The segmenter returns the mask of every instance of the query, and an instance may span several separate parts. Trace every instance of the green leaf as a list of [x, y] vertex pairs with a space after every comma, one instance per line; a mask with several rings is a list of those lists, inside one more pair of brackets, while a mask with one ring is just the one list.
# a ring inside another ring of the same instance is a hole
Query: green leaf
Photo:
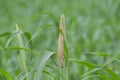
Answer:
[[[24, 73], [27, 74], [28, 72], [28, 70], [26, 62], [26, 56], [27, 58], [26, 53], [25, 51], [20, 49], [19, 51], [20, 57], [19, 55], [20, 61], [21, 68], [22, 68]], [[25, 47], [24, 44], [24, 42], [21, 34], [17, 34], [17, 38], [16, 36], [17, 42], [19, 47]], [[20, 30], [18, 25], [16, 23], [16, 32], [18, 32], [18, 33], [22, 31]], [[27, 77], [26, 79], [28, 80], [30, 78]]]
[[55, 53], [53, 52], [45, 52], [43, 56], [39, 62], [37, 68], [36, 67], [36, 71], [35, 75], [34, 80], [41, 80], [41, 77], [43, 69], [47, 61], [50, 57], [51, 56]]
[[28, 41], [29, 41], [25, 46], [27, 46], [29, 43], [31, 48], [32, 46], [32, 41], [30, 41], [29, 40], [32, 38], [30, 33], [29, 32], [25, 32], [23, 33]]
[[[50, 69], [59, 75], [59, 77], [63, 77], [61, 78], [65, 79], [62, 73], [58, 70], [58, 65], [57, 67], [46, 65], [46, 67]], [[56, 80], [56, 79], [55, 78], [55, 80]]]
[[5, 50], [10, 49], [21, 50], [19, 49], [27, 51], [28, 53], [35, 54], [33, 51], [27, 48], [15, 46], [13, 47], [1, 48], [0, 49], [1, 50]]
[[43, 11], [39, 13], [44, 14], [46, 14], [50, 16], [51, 16], [51, 17], [54, 21], [57, 27], [59, 24], [59, 20], [56, 15], [53, 14], [49, 12], [43, 12]]
[[13, 32], [10, 36], [10, 37], [7, 41], [5, 47], [8, 47], [11, 42], [17, 35], [17, 34], [21, 34], [23, 32], [15, 32], [17, 31]]
[[0, 37], [9, 36], [12, 34], [10, 32], [6, 32], [1, 34], [0, 33]]
[[[25, 32], [22, 34], [24, 34], [28, 42], [25, 44], [25, 46], [26, 48], [29, 44], [29, 46], [32, 51], [32, 40], [29, 40], [32, 38], [30, 33], [29, 32]], [[32, 53], [30, 56], [30, 60], [32, 60], [32, 55], [33, 57]]]
[[25, 28], [28, 24], [29, 23], [37, 17], [35, 15], [31, 15], [33, 16], [29, 16], [26, 20], [22, 20], [24, 21], [18, 26], [20, 26], [20, 30], [21, 29]]
[[112, 69], [105, 68], [104, 70], [108, 72], [111, 76], [112, 77], [117, 80], [120, 80], [119, 74], [118, 76], [114, 71], [110, 70]]
[[7, 79], [8, 80], [13, 80], [13, 78], [11, 74], [6, 71], [2, 69], [0, 69], [0, 74], [4, 75]]
[[68, 50], [66, 40], [64, 39], [63, 43], [65, 56], [65, 61], [67, 67], [68, 65]]
[[42, 30], [44, 30], [44, 29], [49, 27], [53, 25], [47, 24], [49, 25], [43, 25], [38, 29], [37, 30], [33, 35], [29, 41], [28, 42], [28, 43], [34, 39], [38, 37]]
[[82, 78], [86, 77], [91, 74], [102, 69], [103, 68], [95, 68], [91, 70], [81, 76]]
[[93, 55], [98, 56], [111, 56], [111, 54], [109, 54], [102, 52], [82, 52], [84, 53]]
[[83, 80], [87, 80], [91, 78], [97, 77], [101, 77], [101, 75], [89, 75], [91, 76], [87, 76], [82, 79]]
[[111, 58], [114, 60], [118, 60], [120, 57], [120, 53], [115, 55]]
[[70, 60], [79, 64], [82, 64], [86, 66], [91, 69], [95, 68], [97, 66], [95, 64], [89, 63], [85, 61], [81, 61], [76, 59], [71, 58], [68, 60]]
[[55, 79], [55, 76], [51, 74], [54, 74], [52, 73], [51, 73], [45, 70], [43, 70], [43, 74], [44, 73], [50, 76]]
[[98, 53], [95, 55], [100, 56], [112, 56], [110, 54], [104, 53]]
[[99, 72], [101, 71], [97, 72], [97, 74], [99, 74], [102, 80], [110, 80], [110, 78], [106, 75], [102, 73], [104, 72]]

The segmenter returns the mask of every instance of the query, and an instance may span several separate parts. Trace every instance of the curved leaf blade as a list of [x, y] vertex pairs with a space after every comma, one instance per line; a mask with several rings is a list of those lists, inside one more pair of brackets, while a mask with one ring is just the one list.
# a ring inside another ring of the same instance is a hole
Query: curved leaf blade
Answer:
[[0, 74], [4, 75], [7, 79], [8, 80], [13, 80], [13, 78], [11, 74], [6, 71], [2, 69], [0, 69]]
[[45, 53], [39, 62], [37, 68], [36, 67], [36, 71], [35, 75], [34, 80], [41, 80], [41, 77], [43, 69], [44, 68], [47, 61], [54, 53], [55, 52], [45, 52]]
[[85, 62], [87, 61], [82, 61], [75, 59], [70, 58], [69, 60], [70, 60], [79, 64], [82, 64], [86, 66], [91, 69], [95, 68], [97, 66], [91, 63]]

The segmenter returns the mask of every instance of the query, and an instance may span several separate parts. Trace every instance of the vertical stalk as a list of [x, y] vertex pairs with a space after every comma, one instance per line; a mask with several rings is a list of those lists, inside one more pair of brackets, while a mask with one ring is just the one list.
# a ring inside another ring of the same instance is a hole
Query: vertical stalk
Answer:
[[60, 68], [62, 68], [64, 76], [65, 76], [65, 80], [68, 80], [69, 76], [68, 78], [68, 58], [67, 54], [69, 54], [67, 52], [65, 38], [66, 38], [65, 31], [65, 19], [64, 15], [62, 15], [60, 21], [59, 27], [59, 31], [58, 44], [58, 63]]
[[[22, 67], [24, 73], [27, 74], [28, 72], [27, 66], [26, 63], [26, 52], [23, 50], [19, 50], [20, 52], [20, 59]], [[17, 24], [16, 23], [16, 28], [17, 36], [18, 46], [21, 47], [25, 47], [23, 41], [19, 28]], [[28, 78], [26, 79], [28, 80]]]
[[63, 14], [61, 17], [61, 18], [59, 26], [59, 31], [58, 44], [58, 63], [61, 68], [65, 67], [64, 54], [64, 44], [63, 44], [65, 36], [65, 18]]

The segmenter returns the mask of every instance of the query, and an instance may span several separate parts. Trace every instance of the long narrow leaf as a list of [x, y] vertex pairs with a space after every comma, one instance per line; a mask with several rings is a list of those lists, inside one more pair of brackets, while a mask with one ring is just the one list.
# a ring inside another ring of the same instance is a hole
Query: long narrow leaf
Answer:
[[0, 69], [0, 74], [4, 75], [7, 79], [8, 80], [13, 80], [13, 78], [11, 74], [6, 71], [2, 69]]
[[27, 48], [20, 47], [16, 46], [13, 47], [1, 48], [0, 49], [1, 50], [13, 49], [18, 50], [24, 50], [28, 52], [29, 53], [33, 54], [35, 53], [31, 50]]
[[0, 37], [8, 36], [12, 33], [8, 32], [7, 32], [0, 34]]
[[51, 56], [55, 53], [53, 52], [45, 52], [45, 53], [39, 62], [37, 68], [36, 67], [36, 71], [35, 75], [34, 80], [41, 80], [41, 77], [43, 69], [47, 61], [50, 57]]
[[104, 70], [107, 71], [114, 79], [119, 80], [120, 80], [119, 74], [118, 76], [114, 71], [113, 71], [107, 68]]
[[93, 73], [102, 69], [103, 68], [95, 68], [86, 73], [81, 76], [83, 78], [91, 74], [92, 73]]
[[95, 68], [97, 66], [95, 64], [89, 63], [85, 61], [81, 61], [76, 59], [69, 58], [71, 59], [68, 59], [79, 64], [85, 65], [86, 66], [91, 69]]
[[38, 35], [42, 32], [41, 31], [48, 27], [53, 26], [49, 24], [47, 25], [43, 25], [38, 29], [37, 30], [33, 35], [30, 40], [29, 40], [27, 44], [29, 43], [38, 36], [40, 36]]
[[88, 80], [89, 78], [100, 77], [100, 75], [89, 75], [91, 76], [87, 76], [81, 80]]

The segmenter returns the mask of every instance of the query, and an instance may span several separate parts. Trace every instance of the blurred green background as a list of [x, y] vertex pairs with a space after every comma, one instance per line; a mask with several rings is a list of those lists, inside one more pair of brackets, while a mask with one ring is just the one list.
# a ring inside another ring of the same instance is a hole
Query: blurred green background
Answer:
[[[46, 24], [54, 24], [55, 22], [52, 18], [39, 12], [47, 12], [57, 16], [58, 20], [62, 13], [63, 14], [64, 14], [66, 18], [66, 27], [68, 43], [70, 50], [71, 53], [77, 54], [82, 51], [104, 51], [110, 53], [114, 53], [119, 52], [119, 47], [118, 49], [119, 41], [119, 28], [120, 14], [119, 10], [120, 6], [119, 5], [120, 1], [118, 0], [70, 0], [63, 1], [51, 0], [52, 1], [46, 0], [33, 0], [35, 1], [29, 0], [30, 1], [22, 0], [15, 0], [17, 1], [11, 0], [0, 0], [0, 33], [2, 33], [8, 31], [12, 31], [11, 32], [15, 30], [15, 24], [19, 24], [19, 26], [23, 26], [22, 30], [30, 32], [32, 35], [41, 25]], [[52, 46], [51, 45], [56, 43], [56, 39], [57, 33], [55, 27], [51, 28], [53, 29], [48, 29], [47, 31], [43, 31], [42, 33], [35, 42], [34, 46], [40, 47], [39, 45], [43, 43], [44, 45], [41, 46], [48, 48], [46, 49], [50, 49], [55, 46], [50, 47]], [[39, 37], [44, 37], [44, 39], [42, 39]], [[38, 40], [39, 38], [42, 40]], [[2, 41], [1, 44], [3, 44]], [[36, 44], [39, 43], [38, 45]]]
[[[59, 21], [61, 15], [64, 14], [66, 19], [66, 30], [67, 44], [69, 52], [69, 57], [72, 57], [77, 58], [82, 60], [86, 59], [85, 60], [103, 63], [106, 61], [102, 60], [104, 58], [92, 57], [88, 54], [84, 55], [82, 54], [90, 52], [101, 53], [105, 53], [113, 55], [120, 53], [120, 46], [119, 48], [120, 42], [120, 35], [119, 37], [120, 29], [120, 0], [0, 0], [0, 34], [4, 33], [5, 32], [11, 32], [15, 31], [15, 25], [17, 24], [21, 27], [20, 29], [24, 32], [29, 32], [32, 36], [42, 25], [46, 25], [50, 24], [54, 26], [51, 27], [40, 31], [39, 37], [38, 35], [32, 42], [32, 47], [34, 52], [38, 55], [33, 62], [33, 64], [35, 60], [39, 60], [39, 56], [41, 56], [44, 51], [47, 50], [55, 52], [57, 52], [58, 25], [58, 21]], [[15, 65], [16, 61], [16, 57], [15, 51], [0, 51], [1, 62], [0, 67], [5, 68], [3, 69], [8, 69], [8, 71], [13, 72], [12, 65]], [[5, 46], [5, 45], [8, 39], [8, 37], [0, 37], [0, 48], [6, 47]], [[16, 44], [13, 40], [13, 44], [9, 46], [11, 46]], [[57, 17], [50, 16], [49, 14], [51, 14], [55, 16]], [[76, 76], [77, 72], [78, 72], [76, 68], [76, 74], [73, 74]], [[43, 14], [45, 13], [49, 13], [47, 14]]]

